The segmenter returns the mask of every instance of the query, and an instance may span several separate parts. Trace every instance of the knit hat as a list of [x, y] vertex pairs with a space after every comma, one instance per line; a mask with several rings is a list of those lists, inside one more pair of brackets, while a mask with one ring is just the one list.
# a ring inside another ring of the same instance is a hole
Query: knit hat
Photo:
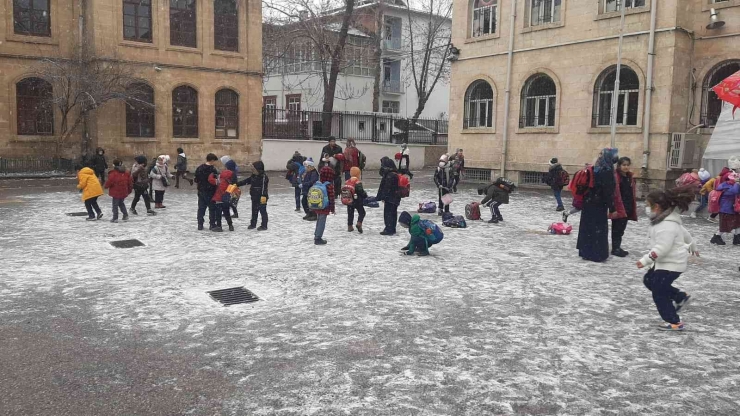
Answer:
[[706, 170], [703, 168], [702, 167], [699, 171], [699, 177], [701, 181], [706, 181], [710, 179], [711, 178], [711, 174]]
[[226, 155], [225, 155], [220, 158], [221, 163], [225, 165], [229, 160], [231, 160], [230, 156]]
[[360, 179], [361, 179], [361, 171], [359, 167], [352, 167], [350, 170], [350, 176], [353, 177]]
[[449, 161], [448, 160], [448, 156], [447, 154], [443, 154], [443, 155], [439, 157], [441, 158], [438, 160], [445, 162]]
[[549, 162], [551, 166], [552, 165], [555, 165], [559, 163], [558, 158], [551, 158]]
[[314, 167], [315, 165], [312, 159], [310, 158], [304, 162], [305, 166], [309, 166]]
[[399, 216], [398, 222], [399, 222], [402, 226], [409, 227], [411, 222], [412, 217], [411, 216], [407, 211], [403, 211]]

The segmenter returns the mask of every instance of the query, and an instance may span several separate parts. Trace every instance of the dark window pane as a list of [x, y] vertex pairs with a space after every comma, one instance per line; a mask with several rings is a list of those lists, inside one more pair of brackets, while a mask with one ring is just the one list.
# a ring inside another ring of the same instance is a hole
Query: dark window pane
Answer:
[[628, 105], [627, 120], [626, 125], [630, 125], [634, 126], [637, 125], [637, 121], [639, 101], [639, 92], [630, 92], [628, 98]]
[[50, 23], [50, 15], [49, 0], [13, 0], [13, 7], [14, 29], [15, 34], [35, 36], [51, 36]]
[[236, 138], [238, 135], [238, 126], [239, 122], [238, 115], [238, 94], [231, 90], [225, 89], [217, 92], [215, 98], [216, 128], [216, 138]]
[[147, 0], [122, 0], [124, 13], [123, 15], [124, 27], [124, 39], [132, 41], [143, 42], [152, 42], [151, 31], [152, 20], [151, 17], [151, 3]]
[[19, 135], [53, 135], [53, 92], [51, 84], [39, 78], [27, 78], [16, 84], [16, 99], [17, 127]]
[[197, 47], [196, 32], [196, 0], [170, 0], [170, 44], [177, 46]]
[[173, 90], [172, 97], [173, 131], [174, 137], [187, 137], [198, 138], [198, 96], [195, 90], [186, 86], [182, 86]]
[[128, 98], [126, 102], [126, 137], [154, 137], [155, 128], [154, 105], [154, 92], [152, 88], [145, 84], [141, 83], [135, 83], [130, 85], [127, 91]]
[[218, 50], [233, 51], [238, 51], [238, 13], [237, 0], [216, 0], [214, 4], [214, 48]]

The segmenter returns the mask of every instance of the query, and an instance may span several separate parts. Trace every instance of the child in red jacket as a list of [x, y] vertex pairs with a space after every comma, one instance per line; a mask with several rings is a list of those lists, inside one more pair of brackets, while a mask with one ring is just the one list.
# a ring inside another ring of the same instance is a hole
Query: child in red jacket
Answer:
[[120, 209], [123, 215], [121, 220], [127, 221], [129, 217], [124, 201], [127, 196], [132, 192], [133, 186], [132, 178], [129, 171], [124, 168], [120, 159], [114, 159], [113, 163], [114, 167], [109, 173], [106, 181], [104, 187], [109, 190], [109, 195], [112, 199], [112, 207], [113, 217], [110, 222], [113, 223], [118, 223], [118, 210]]
[[224, 216], [229, 227], [229, 231], [234, 231], [232, 220], [230, 214], [230, 194], [226, 191], [229, 185], [231, 185], [233, 181], [233, 171], [226, 169], [220, 173], [218, 180], [214, 174], [210, 175], [208, 179], [209, 183], [218, 186], [211, 201], [212, 209], [215, 214], [215, 226], [210, 230], [216, 232], [222, 232], [221, 220]]

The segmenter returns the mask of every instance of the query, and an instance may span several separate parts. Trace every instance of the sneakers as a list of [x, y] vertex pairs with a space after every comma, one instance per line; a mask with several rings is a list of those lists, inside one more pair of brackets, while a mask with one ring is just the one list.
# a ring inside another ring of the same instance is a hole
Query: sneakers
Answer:
[[234, 231], [234, 226], [230, 224], [228, 227], [229, 231]]
[[256, 229], [259, 231], [266, 231], [268, 229], [266, 225], [262, 225]]
[[392, 236], [396, 234], [385, 230], [381, 232], [380, 231], [380, 235], [388, 236]]
[[697, 213], [693, 212], [690, 214], [690, 218], [694, 219], [696, 218], [696, 214]]
[[246, 228], [250, 230], [252, 229], [255, 229], [256, 227], [256, 225], [254, 225], [251, 224]]
[[663, 323], [659, 325], [659, 329], [667, 331], [682, 331], [685, 329], [684, 324], [683, 322], [679, 322], [678, 324], [674, 324], [666, 322]]
[[103, 218], [103, 213], [99, 213], [97, 216], [97, 218], [98, 220], [102, 218]]
[[110, 222], [113, 223], [118, 223], [118, 219], [111, 219]]
[[401, 251], [405, 251], [404, 252], [408, 250], [409, 248], [408, 244], [406, 247], [405, 245], [402, 249], [401, 247]]
[[323, 245], [327, 244], [327, 241], [322, 239], [315, 239], [314, 241], [315, 245]]
[[562, 219], [564, 223], [568, 223], [569, 213], [564, 211], [562, 215]]
[[359, 222], [356, 225], [357, 231], [361, 234], [363, 233], [362, 224], [363, 223]]
[[353, 226], [351, 225], [352, 224], [348, 225], [348, 232], [353, 232], [354, 230]]
[[147, 212], [147, 214], [153, 216], [158, 214], [153, 210], [151, 209], [148, 209]]
[[685, 294], [685, 296], [683, 300], [679, 302], [676, 302], [675, 305], [676, 313], [677, 313], [691, 301], [691, 295]]
[[497, 217], [495, 217], [488, 221], [488, 223], [495, 224], [499, 223], [499, 221]]
[[129, 217], [129, 215], [123, 215], [122, 220], [123, 221], [128, 221]]
[[556, 212], [560, 212], [565, 210], [564, 206], [560, 205], [562, 206], [558, 206], [556, 209]]
[[222, 227], [215, 227], [210, 230], [213, 232], [223, 232], [223, 231]]
[[737, 234], [733, 236], [733, 245], [740, 245], [740, 235], [737, 235]]
[[707, 221], [709, 221], [709, 222], [717, 224], [720, 221], [715, 217], [709, 216], [708, 218], [707, 216]]
[[134, 215], [138, 215], [137, 211], [134, 208], [130, 208], [130, 212]]
[[302, 209], [301, 208], [297, 208], [296, 207], [295, 212], [301, 212]]
[[726, 245], [724, 241], [720, 235], [714, 235], [710, 241], [711, 244], [720, 245]]
[[612, 255], [619, 257], [626, 257], [630, 253], [620, 248], [616, 248], [618, 249], [613, 249], [611, 252]]
[[85, 221], [95, 221], [98, 219], [94, 217], [89, 217], [85, 219], [87, 220]]

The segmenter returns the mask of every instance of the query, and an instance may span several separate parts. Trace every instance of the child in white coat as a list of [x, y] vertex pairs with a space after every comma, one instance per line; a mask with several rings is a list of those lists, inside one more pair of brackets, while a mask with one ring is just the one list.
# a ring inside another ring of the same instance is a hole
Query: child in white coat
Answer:
[[685, 188], [676, 188], [666, 191], [661, 190], [650, 193], [647, 197], [646, 211], [651, 221], [649, 236], [652, 248], [646, 255], [637, 262], [637, 268], [650, 268], [643, 280], [644, 284], [652, 293], [655, 304], [661, 317], [665, 322], [659, 327], [664, 330], [679, 331], [684, 330], [684, 324], [677, 313], [692, 299], [690, 295], [671, 285], [687, 268], [689, 254], [699, 256], [696, 244], [687, 230], [683, 227], [680, 212], [687, 211], [694, 195], [693, 189]]

